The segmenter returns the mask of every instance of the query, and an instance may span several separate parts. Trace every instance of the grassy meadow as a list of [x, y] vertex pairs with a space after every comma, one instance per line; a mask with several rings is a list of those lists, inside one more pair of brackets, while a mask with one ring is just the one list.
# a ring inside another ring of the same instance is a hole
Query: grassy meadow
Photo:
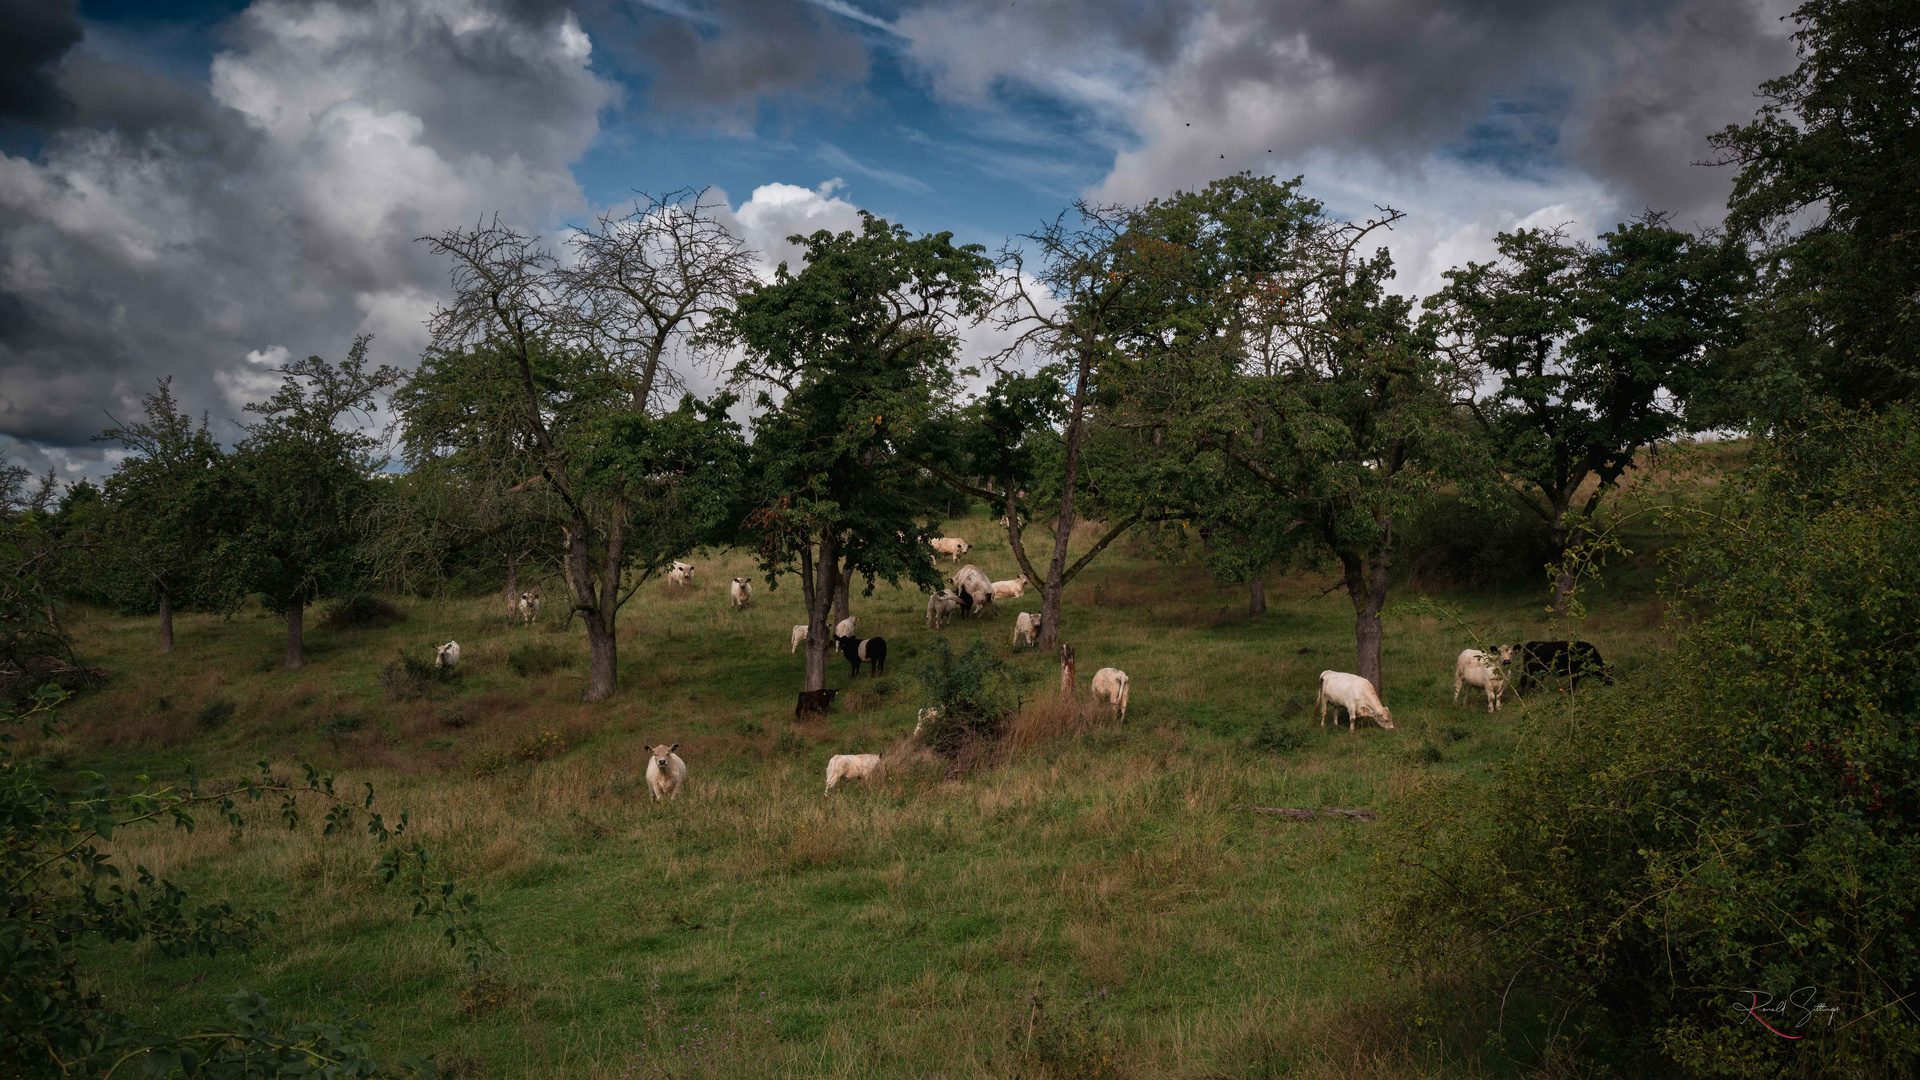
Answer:
[[[1098, 667], [1119, 666], [1133, 679], [1128, 722], [1057, 702], [1058, 660], [1010, 645], [1014, 611], [1038, 611], [1037, 594], [941, 632], [960, 648], [978, 634], [1032, 675], [1030, 702], [997, 755], [958, 776], [911, 752], [905, 738], [923, 701], [914, 672], [929, 651], [922, 593], [881, 587], [852, 601], [863, 633], [889, 640], [887, 675], [852, 680], [836, 655], [828, 685], [846, 688], [830, 717], [798, 725], [791, 717], [803, 659], [788, 652], [788, 628], [803, 619], [796, 580], [732, 612], [725, 582], [753, 569], [739, 551], [700, 556], [692, 589], [648, 583], [620, 616], [620, 693], [610, 704], [583, 705], [585, 632], [561, 630], [555, 581], [539, 626], [507, 626], [501, 597], [392, 600], [408, 618], [385, 629], [335, 629], [311, 619], [304, 670], [281, 671], [283, 623], [261, 612], [179, 619], [177, 652], [159, 656], [153, 621], [74, 612], [80, 654], [115, 674], [67, 706], [68, 733], [31, 751], [77, 769], [170, 781], [189, 758], [204, 777], [239, 776], [261, 757], [334, 769], [345, 787], [371, 782], [391, 819], [404, 807], [443, 865], [480, 896], [498, 952], [475, 974], [368, 869], [379, 853], [365, 836], [322, 838], [314, 819], [289, 833], [265, 803], [237, 836], [209, 819], [193, 834], [153, 827], [116, 837], [117, 859], [276, 917], [252, 951], [170, 960], [145, 947], [104, 947], [91, 957], [103, 993], [141, 1018], [183, 1029], [220, 1016], [220, 997], [242, 987], [264, 994], [282, 1018], [368, 1017], [381, 1054], [431, 1053], [453, 1077], [1413, 1076], [1472, 1069], [1472, 1061], [1418, 1036], [1404, 990], [1368, 947], [1368, 823], [1280, 820], [1250, 806], [1389, 807], [1427, 771], [1493, 776], [1527, 709], [1553, 707], [1551, 692], [1488, 717], [1483, 703], [1452, 704], [1453, 656], [1466, 644], [1546, 634], [1543, 576], [1498, 592], [1437, 594], [1473, 631], [1429, 609], [1388, 618], [1385, 691], [1399, 730], [1321, 728], [1311, 714], [1318, 671], [1354, 668], [1351, 606], [1324, 573], [1268, 581], [1269, 613], [1248, 617], [1245, 586], [1213, 585], [1197, 565], [1168, 565], [1121, 541], [1068, 588], [1064, 639], [1076, 647], [1081, 690]], [[1626, 566], [1575, 630], [1627, 674], [1667, 642], [1648, 570]], [[458, 677], [417, 696], [382, 672], [451, 638], [465, 650]], [[691, 775], [677, 802], [654, 804], [643, 783], [647, 744], [678, 742]], [[885, 778], [822, 795], [824, 761], [834, 752], [890, 752]], [[984, 514], [949, 524], [993, 578], [1014, 576], [1014, 561]], [[1400, 584], [1395, 605], [1424, 594]]]

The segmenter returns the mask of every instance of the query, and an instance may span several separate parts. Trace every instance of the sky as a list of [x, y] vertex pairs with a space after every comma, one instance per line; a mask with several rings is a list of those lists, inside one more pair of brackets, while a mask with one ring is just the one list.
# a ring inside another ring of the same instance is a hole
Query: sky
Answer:
[[245, 403], [266, 397], [289, 356], [342, 357], [356, 334], [373, 334], [373, 358], [410, 367], [426, 343], [425, 321], [447, 292], [446, 269], [416, 238], [494, 217], [551, 239], [642, 192], [705, 188], [765, 265], [797, 258], [789, 234], [855, 227], [859, 210], [997, 250], [1082, 199], [1132, 204], [1244, 170], [1305, 179], [1305, 190], [1348, 218], [1388, 205], [1408, 214], [1387, 239], [1406, 295], [1431, 293], [1449, 267], [1489, 257], [1497, 231], [1555, 225], [1586, 238], [1650, 208], [1689, 228], [1719, 222], [1732, 174], [1711, 164], [1707, 135], [1753, 117], [1756, 86], [1794, 66], [1789, 0], [291, 0], [0, 0], [0, 283], [0, 456], [72, 479], [110, 470], [118, 451], [91, 439], [163, 379], [229, 441]]

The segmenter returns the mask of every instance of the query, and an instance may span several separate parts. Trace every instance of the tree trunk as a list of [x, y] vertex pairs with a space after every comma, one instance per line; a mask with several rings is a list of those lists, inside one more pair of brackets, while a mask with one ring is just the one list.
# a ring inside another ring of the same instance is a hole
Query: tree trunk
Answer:
[[1061, 699], [1071, 703], [1075, 697], [1076, 686], [1075, 659], [1073, 647], [1064, 643], [1060, 648], [1061, 670]]
[[158, 598], [159, 608], [160, 650], [164, 655], [173, 652], [175, 645], [173, 623], [173, 614], [170, 594], [163, 591]]
[[847, 567], [838, 576], [834, 592], [833, 618], [837, 622], [850, 617], [850, 590], [853, 571], [851, 567]]
[[819, 543], [818, 558], [810, 569], [816, 577], [807, 595], [809, 630], [806, 646], [806, 669], [803, 690], [814, 691], [824, 689], [827, 658], [836, 644], [832, 638], [831, 609], [841, 579], [837, 538], [830, 530], [823, 530]]
[[1343, 567], [1345, 584], [1355, 611], [1357, 674], [1369, 681], [1384, 700], [1382, 665], [1383, 628], [1380, 615], [1387, 597], [1390, 557], [1385, 546], [1371, 561], [1356, 552], [1343, 552], [1340, 557]]
[[611, 697], [617, 689], [617, 639], [612, 629], [606, 627], [596, 613], [588, 613], [585, 619], [590, 655], [589, 683], [584, 700], [588, 702], [598, 702]]
[[1264, 615], [1267, 611], [1267, 606], [1263, 582], [1257, 578], [1250, 582], [1249, 595], [1249, 614], [1253, 616]]
[[1037, 648], [1054, 649], [1060, 642], [1062, 597], [1069, 545], [1075, 521], [1075, 499], [1084, 423], [1085, 403], [1094, 345], [1087, 339], [1080, 350], [1072, 404], [1065, 431], [1066, 441], [1063, 469], [1061, 502], [1056, 520], [1054, 550], [1049, 563], [1042, 598], [1042, 622]]
[[296, 600], [289, 608], [286, 614], [287, 635], [284, 667], [291, 670], [302, 668], [303, 662], [303, 623], [304, 605]]
[[506, 592], [506, 606], [508, 621], [516, 621], [519, 613], [518, 606], [518, 599], [517, 568], [518, 558], [517, 554], [508, 554], [507, 559]]

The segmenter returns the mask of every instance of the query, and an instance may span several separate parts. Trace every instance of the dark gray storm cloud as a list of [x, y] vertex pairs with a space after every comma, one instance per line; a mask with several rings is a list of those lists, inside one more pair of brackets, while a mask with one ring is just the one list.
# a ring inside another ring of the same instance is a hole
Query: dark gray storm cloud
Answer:
[[54, 81], [58, 63], [83, 38], [76, 0], [0, 0], [0, 61], [0, 124], [15, 123], [39, 125], [64, 121], [71, 108]]
[[380, 360], [405, 361], [418, 353], [424, 319], [444, 289], [445, 271], [414, 238], [496, 212], [537, 228], [585, 205], [569, 167], [599, 133], [598, 118], [617, 93], [590, 69], [591, 43], [565, 6], [494, 0], [369, 0], [347, 4], [261, 0], [230, 22], [203, 84], [191, 85], [78, 48], [48, 75], [64, 111], [32, 156], [0, 155], [0, 444], [21, 460], [24, 442], [54, 464], [75, 465], [101, 452], [88, 438], [169, 374], [187, 407], [230, 418], [276, 383], [271, 368], [293, 355], [340, 355], [356, 332], [374, 332]]

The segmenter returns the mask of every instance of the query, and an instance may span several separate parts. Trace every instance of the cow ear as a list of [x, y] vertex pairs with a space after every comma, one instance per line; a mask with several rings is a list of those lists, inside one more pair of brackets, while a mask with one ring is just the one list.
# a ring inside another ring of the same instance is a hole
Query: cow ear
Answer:
[[671, 746], [669, 750], [670, 754], [677, 752], [678, 744], [676, 743]]

